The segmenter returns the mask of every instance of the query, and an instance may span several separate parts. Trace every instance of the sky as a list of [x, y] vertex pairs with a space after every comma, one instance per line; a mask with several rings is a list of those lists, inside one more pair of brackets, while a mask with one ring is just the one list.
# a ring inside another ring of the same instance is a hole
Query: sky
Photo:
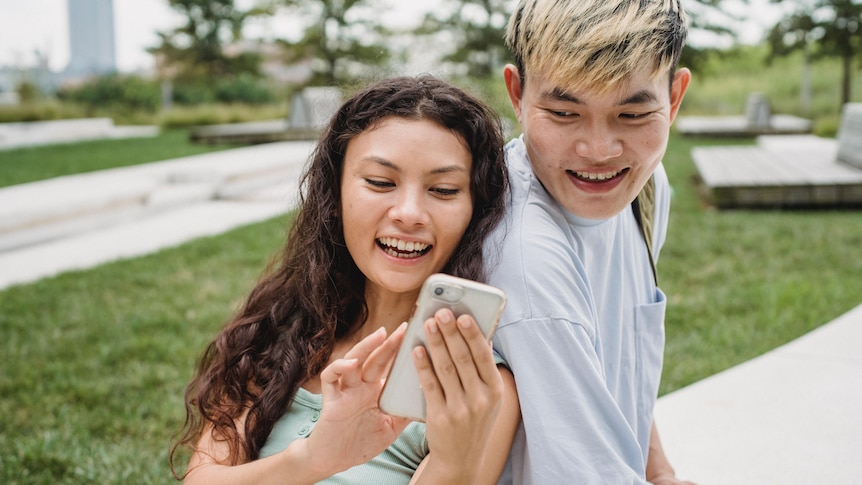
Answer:
[[[36, 63], [36, 50], [47, 57], [51, 70], [61, 71], [69, 61], [67, 0], [0, 0], [0, 66], [31, 67]], [[153, 59], [144, 49], [157, 44], [156, 30], [166, 31], [181, 24], [182, 20], [168, 5], [167, 0], [114, 0], [115, 33], [117, 66], [122, 73], [152, 68]], [[743, 42], [753, 43], [759, 40], [763, 30], [778, 19], [778, 8], [770, 5], [768, 0], [750, 0], [750, 5], [745, 6], [738, 0], [727, 0], [731, 4], [727, 7], [747, 18], [742, 37]], [[402, 27], [418, 21], [424, 12], [440, 4], [442, 0], [387, 0], [388, 6], [382, 17], [383, 22]], [[247, 37], [286, 37], [291, 28], [290, 20], [283, 17], [252, 24], [246, 33]], [[254, 0], [236, 0], [240, 7], [248, 6]], [[707, 39], [694, 39], [702, 43], [711, 41]]]

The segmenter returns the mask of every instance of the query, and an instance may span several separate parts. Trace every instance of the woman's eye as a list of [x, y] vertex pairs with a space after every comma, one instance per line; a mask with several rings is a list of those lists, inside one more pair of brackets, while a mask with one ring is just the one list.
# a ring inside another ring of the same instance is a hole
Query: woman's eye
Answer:
[[391, 188], [395, 186], [395, 184], [389, 181], [373, 179], [365, 178], [365, 182], [373, 187], [378, 188]]
[[460, 193], [460, 189], [438, 188], [436, 188], [431, 190], [442, 196], [454, 196]]

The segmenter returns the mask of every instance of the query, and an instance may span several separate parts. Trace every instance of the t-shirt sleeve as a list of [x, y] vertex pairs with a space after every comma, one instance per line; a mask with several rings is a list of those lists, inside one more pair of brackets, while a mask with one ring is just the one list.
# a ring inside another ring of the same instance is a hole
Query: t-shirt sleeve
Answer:
[[495, 341], [511, 366], [520, 399], [523, 425], [519, 433], [525, 433], [524, 439], [517, 440], [511, 462], [514, 483], [533, 484], [569, 484], [575, 470], [581, 483], [642, 483], [645, 466], [635, 435], [607, 388], [590, 336], [581, 325], [564, 320], [535, 319], [510, 324], [498, 331]]

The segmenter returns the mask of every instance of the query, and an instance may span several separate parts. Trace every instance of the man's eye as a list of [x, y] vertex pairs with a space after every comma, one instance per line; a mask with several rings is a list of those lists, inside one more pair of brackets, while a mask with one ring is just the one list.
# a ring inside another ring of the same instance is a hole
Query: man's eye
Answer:
[[649, 112], [645, 113], [622, 113], [619, 117], [626, 119], [640, 119], [652, 114]]
[[557, 117], [569, 117], [576, 116], [576, 114], [572, 112], [564, 111], [562, 111], [550, 110], [551, 114], [552, 114]]

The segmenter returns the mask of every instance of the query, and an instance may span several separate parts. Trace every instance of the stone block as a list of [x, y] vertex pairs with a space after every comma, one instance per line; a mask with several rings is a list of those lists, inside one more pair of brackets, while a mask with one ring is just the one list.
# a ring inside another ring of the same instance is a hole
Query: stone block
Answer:
[[747, 99], [745, 114], [747, 123], [750, 128], [769, 128], [772, 116], [770, 104], [767, 98], [762, 93], [750, 93]]
[[293, 130], [319, 130], [325, 126], [342, 103], [342, 94], [340, 89], [336, 87], [307, 87], [292, 96], [288, 121], [289, 128]]
[[838, 149], [837, 160], [856, 167], [862, 169], [862, 103], [846, 103], [843, 109], [842, 118], [838, 135]]

